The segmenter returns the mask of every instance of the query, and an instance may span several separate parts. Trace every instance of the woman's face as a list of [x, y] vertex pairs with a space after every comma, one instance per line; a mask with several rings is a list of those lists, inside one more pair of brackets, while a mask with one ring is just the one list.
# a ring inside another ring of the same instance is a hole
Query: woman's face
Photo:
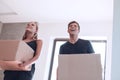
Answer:
[[35, 33], [37, 32], [37, 26], [35, 22], [31, 22], [27, 24], [26, 30], [30, 32]]

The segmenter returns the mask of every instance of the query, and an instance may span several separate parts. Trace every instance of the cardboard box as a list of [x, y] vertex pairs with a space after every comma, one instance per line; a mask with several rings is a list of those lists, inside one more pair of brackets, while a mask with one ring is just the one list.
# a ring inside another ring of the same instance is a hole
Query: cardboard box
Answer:
[[0, 40], [0, 60], [3, 61], [22, 61], [20, 62], [25, 61], [26, 61], [32, 58], [34, 53], [33, 49], [23, 41], [19, 40]]
[[102, 69], [101, 65], [100, 54], [72, 54], [68, 55], [59, 55], [58, 64], [58, 80], [102, 80]]

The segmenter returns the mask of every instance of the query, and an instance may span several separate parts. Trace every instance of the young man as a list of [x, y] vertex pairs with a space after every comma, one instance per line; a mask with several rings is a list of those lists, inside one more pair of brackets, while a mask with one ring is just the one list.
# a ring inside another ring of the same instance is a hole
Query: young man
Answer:
[[[89, 54], [94, 53], [94, 51], [91, 44], [88, 40], [79, 39], [78, 36], [78, 35], [80, 31], [80, 27], [78, 23], [78, 22], [75, 21], [71, 21], [68, 25], [69, 40], [67, 42], [60, 46], [59, 54], [87, 54], [85, 53]], [[58, 80], [58, 67], [57, 70], [57, 75], [56, 80]]]
[[79, 22], [73, 21], [71, 21], [68, 25], [69, 40], [65, 43], [62, 45], [61, 45], [60, 49], [59, 54], [83, 54], [90, 53], [88, 54], [93, 53], [94, 53], [94, 51], [91, 44], [88, 40], [79, 39], [78, 36], [78, 35], [80, 31], [80, 27], [78, 23]]

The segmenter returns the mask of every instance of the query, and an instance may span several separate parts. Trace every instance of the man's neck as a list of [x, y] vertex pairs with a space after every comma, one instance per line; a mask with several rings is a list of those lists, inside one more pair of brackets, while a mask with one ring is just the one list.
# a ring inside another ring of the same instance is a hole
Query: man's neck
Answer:
[[73, 44], [77, 42], [78, 41], [78, 37], [70, 37], [69, 42]]

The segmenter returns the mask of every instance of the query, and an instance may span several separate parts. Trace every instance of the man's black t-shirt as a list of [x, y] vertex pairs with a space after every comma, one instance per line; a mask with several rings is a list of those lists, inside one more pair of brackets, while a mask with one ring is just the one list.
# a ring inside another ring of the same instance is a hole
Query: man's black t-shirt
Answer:
[[88, 40], [78, 39], [78, 41], [77, 42], [73, 44], [67, 41], [67, 42], [62, 45], [61, 45], [60, 49], [59, 54], [83, 54], [90, 53], [94, 53], [94, 51], [91, 44]]

